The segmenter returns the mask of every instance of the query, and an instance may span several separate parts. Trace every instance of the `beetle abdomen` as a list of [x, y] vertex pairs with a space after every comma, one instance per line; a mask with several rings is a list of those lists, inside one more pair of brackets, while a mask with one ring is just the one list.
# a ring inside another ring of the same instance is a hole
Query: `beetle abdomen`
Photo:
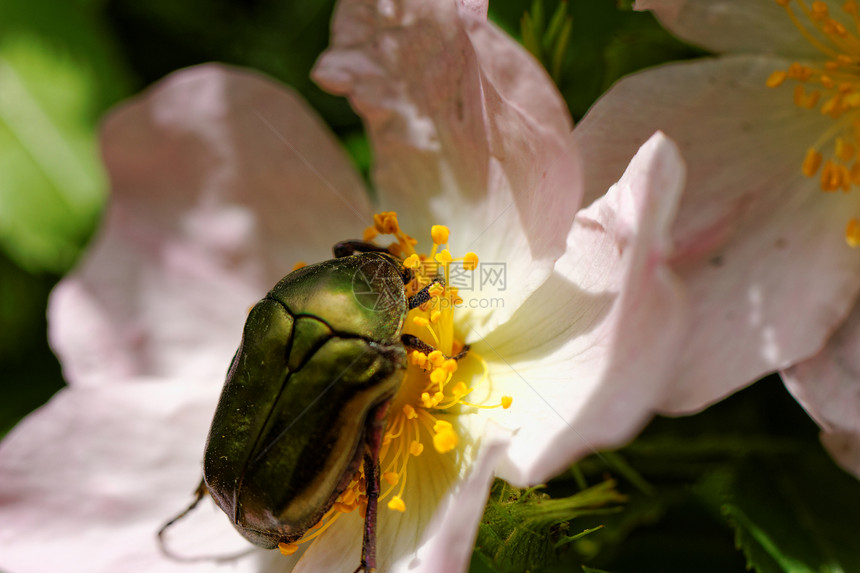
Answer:
[[[284, 535], [296, 535], [317, 522], [341, 492], [357, 469], [363, 453], [365, 425], [369, 413], [377, 405], [393, 396], [402, 381], [406, 359], [402, 346], [383, 352], [373, 343], [360, 339], [345, 339], [332, 337], [299, 370], [291, 374], [269, 416], [261, 436], [246, 465], [238, 494], [237, 523], [256, 530], [275, 527]], [[402, 354], [399, 360], [392, 360], [392, 352]]]
[[[230, 369], [210, 431], [205, 454], [204, 477], [212, 497], [245, 537], [257, 545], [273, 548], [281, 541], [297, 539], [323, 516], [357, 470], [363, 453], [365, 428], [370, 410], [393, 396], [402, 382], [407, 357], [398, 335], [406, 310], [405, 295], [394, 293], [394, 305], [370, 312], [362, 306], [349, 317], [321, 317], [311, 313], [328, 300], [334, 310], [342, 308], [355, 274], [369, 259], [350, 261], [329, 261], [307, 268], [297, 286], [292, 283], [295, 273], [285, 278], [249, 314], [243, 338]], [[369, 262], [376, 275], [366, 282], [369, 288], [378, 288], [389, 276], [400, 277], [385, 258], [373, 257]]]

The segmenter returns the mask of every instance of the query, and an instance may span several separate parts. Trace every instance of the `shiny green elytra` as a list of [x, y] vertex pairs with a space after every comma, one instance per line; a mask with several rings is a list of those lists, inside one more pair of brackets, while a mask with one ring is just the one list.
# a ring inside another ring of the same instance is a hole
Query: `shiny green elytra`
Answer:
[[[285, 277], [251, 310], [245, 325], [242, 340], [230, 367], [205, 447], [204, 476], [207, 491], [246, 539], [266, 549], [295, 541], [320, 520], [364, 462], [367, 474], [369, 445], [376, 436], [374, 467], [378, 468], [378, 444], [388, 403], [400, 387], [406, 368], [406, 350], [400, 336], [409, 305], [405, 295], [403, 268], [393, 256], [380, 252], [363, 252], [300, 268]], [[375, 554], [375, 521], [370, 539], [365, 531], [365, 550]]]

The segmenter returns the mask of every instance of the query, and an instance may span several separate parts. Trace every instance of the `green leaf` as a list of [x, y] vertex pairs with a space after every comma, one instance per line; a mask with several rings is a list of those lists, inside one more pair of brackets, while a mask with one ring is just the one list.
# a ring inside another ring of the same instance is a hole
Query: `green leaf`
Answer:
[[860, 514], [860, 498], [857, 480], [840, 470], [831, 460], [821, 453], [811, 453], [803, 457], [791, 456], [765, 457], [750, 461], [730, 484], [723, 512], [736, 531], [736, 542], [747, 558], [748, 566], [761, 573], [781, 572], [838, 573], [860, 570], [860, 546], [857, 542], [857, 519]]
[[75, 2], [4, 0], [0, 12], [0, 177], [0, 247], [21, 267], [32, 272], [46, 271], [61, 272], [69, 268], [92, 231], [104, 200], [106, 183], [98, 155], [95, 137], [96, 122], [106, 107], [123, 93], [124, 82], [111, 56], [111, 45], [88, 9]]
[[578, 528], [569, 522], [578, 518], [601, 515], [619, 510], [618, 505], [627, 499], [617, 492], [613, 481], [607, 481], [568, 497], [551, 499], [547, 495], [533, 490], [519, 490], [497, 479], [491, 491], [490, 496], [478, 534], [476, 551], [491, 568], [501, 572], [550, 570], [558, 562], [561, 556], [571, 548], [571, 543], [601, 527]]

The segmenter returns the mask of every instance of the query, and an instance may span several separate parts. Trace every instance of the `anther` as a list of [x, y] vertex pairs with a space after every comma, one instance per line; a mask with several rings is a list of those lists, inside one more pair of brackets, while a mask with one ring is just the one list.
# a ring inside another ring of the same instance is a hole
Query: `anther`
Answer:
[[814, 176], [817, 172], [821, 165], [823, 158], [822, 154], [812, 148], [809, 148], [802, 165], [802, 172], [805, 176], [810, 177]]
[[405, 512], [406, 508], [405, 504], [402, 499], [398, 496], [394, 496], [388, 503], [388, 508], [392, 510], [400, 511], [401, 512]]
[[452, 429], [446, 428], [433, 436], [433, 440], [434, 448], [440, 453], [446, 453], [454, 449], [458, 443], [458, 436]]
[[846, 224], [845, 235], [846, 241], [848, 245], [854, 248], [860, 246], [860, 220], [853, 218]]
[[417, 254], [412, 254], [404, 260], [403, 265], [405, 268], [412, 269], [419, 267], [421, 263], [420, 259]]
[[409, 448], [409, 453], [413, 456], [419, 456], [423, 452], [424, 448], [423, 444], [416, 440], [410, 443]]
[[431, 228], [431, 234], [434, 244], [439, 245], [443, 244], [447, 244], [449, 237], [449, 230], [447, 226], [441, 225], [433, 225]]
[[282, 542], [278, 544], [278, 548], [282, 555], [288, 556], [294, 554], [299, 548], [298, 544], [292, 543], [284, 543]]
[[786, 80], [788, 76], [787, 72], [782, 70], [778, 70], [771, 73], [766, 82], [766, 86], [770, 88], [774, 88], [779, 86]]
[[477, 267], [479, 260], [477, 254], [473, 252], [468, 252], [464, 257], [464, 269], [467, 270], [474, 271]]
[[399, 224], [397, 218], [396, 212], [383, 212], [374, 215], [374, 228], [381, 234], [395, 234], [399, 232]]
[[441, 264], [445, 265], [450, 264], [453, 260], [452, 256], [448, 249], [444, 249], [439, 253], [435, 256], [435, 260]]

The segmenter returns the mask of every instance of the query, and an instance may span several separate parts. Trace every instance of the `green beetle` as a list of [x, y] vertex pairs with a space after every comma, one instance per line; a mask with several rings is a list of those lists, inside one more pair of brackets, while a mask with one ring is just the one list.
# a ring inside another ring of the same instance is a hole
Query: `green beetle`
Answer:
[[430, 299], [429, 285], [407, 300], [404, 287], [414, 275], [383, 248], [359, 240], [336, 244], [334, 259], [301, 268], [286, 276], [249, 312], [240, 346], [233, 358], [207, 440], [204, 457], [204, 480], [191, 507], [163, 527], [159, 534], [193, 508], [207, 491], [244, 537], [256, 545], [272, 549], [283, 543], [294, 543], [328, 511], [364, 462], [367, 498], [361, 570], [375, 571], [376, 504], [379, 493], [379, 452], [389, 404], [403, 381], [407, 363], [406, 347], [433, 350], [414, 336], [401, 334], [407, 312]]

